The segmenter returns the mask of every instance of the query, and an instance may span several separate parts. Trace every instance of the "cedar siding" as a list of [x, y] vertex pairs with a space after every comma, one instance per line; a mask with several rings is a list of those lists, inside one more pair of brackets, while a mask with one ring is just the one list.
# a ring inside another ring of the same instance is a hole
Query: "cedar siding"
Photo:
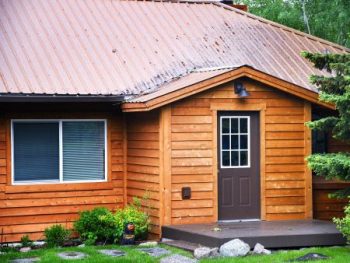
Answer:
[[136, 113], [128, 115], [127, 126], [127, 179], [126, 183], [127, 193], [127, 199], [128, 203], [132, 202], [133, 197], [137, 197], [141, 199], [146, 195], [147, 197], [143, 204], [144, 209], [150, 214], [151, 222], [151, 234], [156, 235], [160, 234], [159, 222], [160, 218], [159, 210], [160, 205], [159, 171], [160, 171], [159, 148], [159, 114], [157, 110], [149, 113]]
[[[97, 206], [103, 206], [113, 210], [123, 206], [123, 129], [121, 116], [113, 116], [109, 113], [89, 113], [51, 114], [42, 114], [38, 113], [32, 114], [24, 114], [9, 114], [1, 118], [0, 123], [0, 233], [2, 233], [2, 242], [18, 241], [25, 234], [29, 234], [31, 239], [35, 240], [43, 239], [43, 230], [50, 225], [57, 223], [62, 224], [70, 228], [73, 222], [78, 216], [79, 211], [90, 209]], [[79, 118], [84, 119], [99, 118], [107, 119], [108, 153], [108, 181], [99, 183], [86, 183], [19, 185], [11, 185], [11, 169], [10, 120], [14, 118]]]
[[[250, 94], [249, 98], [239, 99], [233, 92], [232, 83], [228, 83], [177, 102], [172, 104], [171, 113], [171, 224], [202, 223], [217, 221], [216, 162], [216, 117], [211, 108], [214, 104], [221, 106], [225, 109], [235, 105], [236, 110], [244, 109], [248, 105], [265, 105], [267, 110], [264, 110], [265, 120], [260, 123], [266, 140], [261, 156], [264, 160], [265, 166], [260, 168], [265, 172], [261, 191], [262, 219], [270, 220], [293, 219], [301, 219], [311, 217], [306, 209], [310, 209], [311, 197], [307, 190], [311, 190], [310, 181], [310, 175], [305, 165], [304, 156], [310, 143], [307, 139], [308, 132], [304, 125], [305, 119], [309, 115], [310, 107], [302, 100], [251, 81], [244, 82]], [[192, 188], [192, 200], [181, 200], [181, 189], [184, 185]]]
[[[349, 200], [345, 199], [336, 199], [327, 197], [329, 194], [349, 186], [350, 183], [339, 182], [331, 181], [327, 181], [323, 178], [314, 176], [313, 189], [313, 200], [314, 218], [319, 219], [326, 220], [330, 220], [334, 217], [340, 217], [344, 216], [344, 208], [348, 203]], [[333, 137], [329, 136], [327, 144], [327, 151], [331, 153], [344, 152], [349, 152], [350, 148], [349, 144], [336, 140]]]

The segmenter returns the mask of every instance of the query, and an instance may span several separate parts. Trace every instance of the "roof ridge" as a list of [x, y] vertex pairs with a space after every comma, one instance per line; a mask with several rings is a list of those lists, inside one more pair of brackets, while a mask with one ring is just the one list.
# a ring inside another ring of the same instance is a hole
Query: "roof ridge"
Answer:
[[295, 33], [296, 34], [301, 35], [313, 41], [317, 41], [335, 48], [343, 50], [347, 52], [350, 52], [350, 48], [341, 45], [321, 38], [304, 32], [287, 26], [281, 24], [267, 19], [253, 14], [248, 12], [246, 12], [230, 6], [217, 1], [211, 2], [213, 4], [229, 10], [233, 11], [242, 15], [244, 15], [252, 19], [255, 19], [268, 24], [279, 27], [280, 29]]

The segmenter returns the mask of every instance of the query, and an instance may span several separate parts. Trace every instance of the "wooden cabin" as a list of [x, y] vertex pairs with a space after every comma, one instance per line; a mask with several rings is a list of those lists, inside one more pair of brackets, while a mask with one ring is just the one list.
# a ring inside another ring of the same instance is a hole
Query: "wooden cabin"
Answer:
[[[326, 219], [340, 215], [345, 202], [329, 200], [326, 194], [342, 183], [315, 181], [304, 160], [312, 151], [312, 132], [303, 124], [311, 120], [314, 113], [335, 114], [333, 106], [319, 101], [317, 89], [308, 82], [310, 74], [328, 74], [313, 68], [311, 64], [300, 56], [300, 51], [345, 53], [349, 49], [261, 18], [218, 2], [164, 1], [139, 1], [75, 0], [46, 1], [0, 0], [0, 238], [2, 242], [18, 241], [26, 233], [33, 239], [42, 239], [44, 228], [56, 223], [71, 227], [79, 212], [99, 206], [115, 210], [124, 206], [135, 197], [150, 196], [145, 206], [151, 217], [151, 238], [161, 238], [161, 226], [182, 224], [207, 223], [229, 220], [251, 220]], [[328, 139], [326, 143], [329, 150], [335, 150], [343, 145]]]

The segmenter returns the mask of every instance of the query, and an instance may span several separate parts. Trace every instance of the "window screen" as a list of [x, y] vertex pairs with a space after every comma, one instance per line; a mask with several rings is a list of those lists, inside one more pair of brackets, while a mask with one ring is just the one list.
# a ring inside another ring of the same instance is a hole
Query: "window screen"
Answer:
[[104, 180], [105, 170], [104, 122], [69, 122], [65, 121], [63, 124], [63, 180], [68, 181]]
[[13, 143], [14, 173], [14, 181], [34, 181], [59, 180], [59, 122], [54, 123], [13, 123]]

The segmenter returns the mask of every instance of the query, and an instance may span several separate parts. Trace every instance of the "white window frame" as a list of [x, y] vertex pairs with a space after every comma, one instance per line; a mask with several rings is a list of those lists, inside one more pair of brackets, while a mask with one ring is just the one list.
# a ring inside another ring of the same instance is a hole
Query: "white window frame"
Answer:
[[[250, 125], [251, 120], [250, 116], [244, 116], [246, 115], [239, 116], [235, 115], [231, 116], [229, 115], [223, 115], [225, 116], [220, 116], [220, 165], [220, 169], [239, 168], [250, 168], [251, 166], [251, 149], [250, 142], [251, 138]], [[231, 136], [233, 135], [238, 135], [239, 141], [238, 143], [239, 147], [238, 151], [239, 153], [239, 165], [235, 166], [231, 166], [231, 154], [232, 150], [231, 147]], [[247, 158], [247, 165], [240, 165], [240, 151], [241, 153], [240, 144], [240, 135], [247, 135]], [[230, 154], [230, 165], [228, 166], [224, 166], [223, 163], [223, 151], [222, 146], [223, 148], [222, 139], [223, 135], [228, 135], [229, 137], [229, 149], [227, 150]], [[247, 119], [247, 133], [241, 133], [240, 130], [240, 119], [244, 119], [243, 118]], [[238, 119], [238, 133], [231, 133], [231, 120], [234, 119]], [[223, 119], [229, 119], [229, 133], [222, 133], [222, 123]]]
[[[63, 184], [86, 183], [104, 182], [108, 181], [108, 156], [107, 149], [108, 151], [107, 142], [107, 119], [11, 119], [11, 179], [12, 185], [22, 185], [45, 184]], [[45, 180], [23, 181], [14, 181], [14, 170], [15, 166], [14, 155], [14, 130], [13, 123], [34, 123], [36, 122], [41, 123], [59, 123], [59, 180]], [[65, 122], [104, 122], [104, 131], [105, 163], [104, 180], [91, 180], [69, 181], [64, 181], [63, 178], [63, 134], [62, 123]]]

